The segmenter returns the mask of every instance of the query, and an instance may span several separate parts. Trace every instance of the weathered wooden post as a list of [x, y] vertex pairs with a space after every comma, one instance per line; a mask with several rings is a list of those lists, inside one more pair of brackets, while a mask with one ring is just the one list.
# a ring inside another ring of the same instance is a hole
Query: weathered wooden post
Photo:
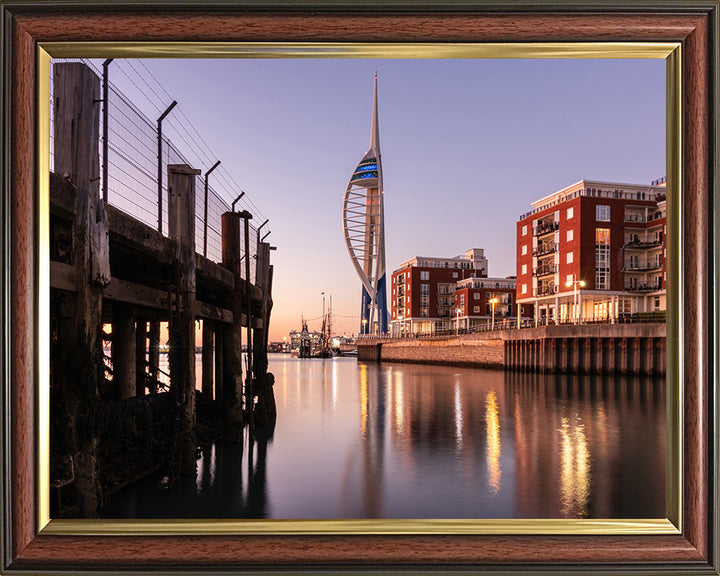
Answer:
[[265, 242], [257, 242], [255, 286], [261, 290], [262, 294], [262, 299], [259, 312], [259, 322], [256, 328], [253, 332], [253, 372], [258, 382], [267, 371], [267, 334], [268, 310], [270, 303], [269, 285], [270, 277], [269, 252], [270, 245]]
[[120, 400], [134, 397], [136, 390], [136, 349], [135, 318], [132, 308], [119, 302], [113, 302], [112, 340], [113, 386], [115, 398]]
[[203, 394], [207, 400], [213, 400], [213, 338], [214, 332], [212, 324], [209, 320], [203, 318], [202, 325], [202, 382], [201, 389]]
[[135, 396], [145, 396], [145, 384], [147, 344], [147, 322], [145, 318], [137, 316], [135, 336], [135, 373], [136, 379]]
[[195, 474], [196, 468], [195, 409], [195, 332], [194, 311], [196, 284], [195, 255], [195, 177], [202, 172], [185, 165], [168, 165], [168, 236], [176, 240], [176, 294], [169, 324], [169, 355], [171, 391], [178, 407], [176, 426], [171, 453], [171, 475]]
[[218, 322], [215, 325], [214, 339], [215, 353], [214, 359], [215, 361], [215, 370], [214, 393], [215, 400], [222, 406], [223, 404], [223, 363], [224, 345], [223, 327], [222, 323]]
[[267, 372], [268, 362], [267, 351], [270, 315], [272, 306], [272, 274], [273, 270], [270, 264], [270, 245], [265, 242], [258, 242], [256, 266], [256, 286], [262, 290], [262, 301], [259, 315], [261, 320], [260, 326], [254, 330], [253, 362], [255, 386], [254, 393], [258, 398], [257, 413], [254, 418], [258, 425], [272, 425], [276, 420], [276, 407], [273, 388], [274, 376]]
[[157, 392], [157, 383], [159, 376], [160, 338], [160, 322], [156, 320], [150, 321], [149, 335], [148, 357], [149, 371], [153, 383], [150, 392], [153, 393]]
[[110, 282], [107, 223], [104, 206], [99, 197], [99, 155], [98, 151], [100, 79], [82, 63], [59, 63], [54, 66], [54, 154], [55, 170], [70, 179], [76, 187], [75, 216], [72, 238], [72, 263], [75, 267], [76, 290], [74, 298], [68, 297], [65, 302], [73, 313], [61, 327], [63, 338], [59, 344], [60, 370], [55, 380], [52, 405], [61, 407], [51, 414], [55, 429], [62, 430], [60, 437], [51, 439], [55, 456], [68, 456], [72, 462], [74, 481], [65, 488], [67, 496], [64, 502], [71, 502], [81, 517], [97, 517], [102, 497], [97, 468], [99, 385], [103, 378], [102, 323], [102, 287]]
[[239, 213], [240, 217], [244, 219], [244, 262], [247, 291], [245, 303], [246, 305], [246, 325], [247, 329], [246, 348], [247, 365], [245, 381], [245, 407], [246, 417], [252, 429], [253, 421], [254, 400], [253, 383], [253, 348], [252, 327], [253, 323], [252, 306], [250, 291], [251, 284], [250, 279], [250, 263], [249, 222], [252, 218], [252, 214], [246, 210]]
[[233, 316], [233, 325], [223, 327], [222, 362], [222, 372], [223, 422], [225, 440], [233, 442], [242, 442], [243, 417], [242, 412], [242, 323], [245, 306], [245, 298], [249, 298], [247, 286], [242, 277], [241, 232], [240, 213], [226, 212], [221, 216], [222, 230], [222, 265], [234, 274], [234, 286], [230, 299], [230, 306]]

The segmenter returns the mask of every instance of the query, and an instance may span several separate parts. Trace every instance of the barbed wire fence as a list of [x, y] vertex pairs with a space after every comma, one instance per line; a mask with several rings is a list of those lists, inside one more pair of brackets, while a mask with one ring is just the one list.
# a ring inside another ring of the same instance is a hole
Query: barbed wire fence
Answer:
[[[107, 143], [103, 142], [103, 114], [101, 114], [99, 150], [107, 146], [107, 158], [101, 157], [101, 164], [107, 161], [107, 183], [103, 182], [101, 169], [101, 191], [107, 186], [107, 202], [146, 224], [167, 233], [167, 165], [172, 164], [186, 164], [202, 171], [196, 178], [196, 251], [216, 262], [222, 261], [221, 214], [232, 210], [232, 205], [240, 195], [237, 205], [253, 214], [254, 222], [262, 223], [267, 219], [237, 183], [229, 170], [221, 162], [212, 173], [212, 185], [208, 184], [207, 222], [205, 218], [205, 174], [221, 159], [214, 154], [205, 140], [183, 111], [180, 103], [172, 107], [162, 122], [162, 153], [160, 157], [162, 180], [161, 193], [158, 189], [158, 119], [168, 110], [174, 100], [141, 60], [118, 59], [110, 62], [111, 76], [124, 77], [158, 114], [153, 121], [110, 80], [108, 86]], [[94, 61], [87, 59], [53, 59], [51, 63], [50, 86], [50, 166], [53, 170], [54, 131], [52, 65], [64, 62], [83, 62], [103, 81], [103, 72]], [[257, 226], [250, 224], [249, 254], [256, 255], [258, 236]], [[255, 283], [255, 265], [251, 264], [249, 281]], [[163, 203], [159, 222], [158, 207], [159, 200]], [[244, 238], [241, 234], [241, 251], [245, 252]]]

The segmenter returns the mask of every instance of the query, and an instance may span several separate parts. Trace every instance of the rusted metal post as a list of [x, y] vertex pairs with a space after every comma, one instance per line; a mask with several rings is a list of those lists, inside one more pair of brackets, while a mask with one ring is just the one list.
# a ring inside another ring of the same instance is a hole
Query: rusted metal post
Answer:
[[72, 314], [65, 318], [59, 330], [64, 336], [59, 344], [59, 373], [55, 375], [51, 404], [60, 408], [51, 410], [51, 417], [62, 437], [51, 438], [51, 450], [55, 457], [69, 457], [75, 481], [65, 487], [64, 502], [71, 502], [81, 517], [97, 517], [101, 494], [97, 468], [99, 389], [103, 376], [102, 325], [102, 288], [110, 279], [107, 245], [107, 228], [104, 207], [99, 197], [99, 118], [100, 80], [86, 65], [79, 63], [59, 63], [54, 66], [54, 145], [55, 171], [68, 177], [76, 187], [75, 214], [72, 244], [72, 261], [75, 268], [76, 293], [66, 299]]
[[187, 475], [196, 473], [195, 400], [195, 325], [194, 312], [196, 285], [195, 246], [195, 177], [201, 172], [186, 165], [168, 165], [168, 235], [176, 241], [177, 272], [175, 301], [169, 324], [170, 347], [169, 352], [171, 391], [178, 407], [177, 422], [171, 459], [171, 480], [180, 475]]
[[230, 306], [233, 316], [233, 325], [223, 327], [222, 370], [223, 423], [225, 440], [242, 444], [243, 438], [242, 389], [242, 334], [245, 297], [249, 297], [247, 286], [242, 277], [240, 214], [233, 212], [226, 212], [221, 216], [222, 228], [222, 265], [232, 272], [234, 277], [234, 286], [230, 299]]

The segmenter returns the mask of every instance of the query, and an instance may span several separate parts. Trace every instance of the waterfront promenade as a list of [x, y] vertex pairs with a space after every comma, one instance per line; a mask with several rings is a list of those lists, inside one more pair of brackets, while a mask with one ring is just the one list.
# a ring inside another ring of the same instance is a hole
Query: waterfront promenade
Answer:
[[399, 338], [391, 337], [364, 336], [358, 339], [358, 360], [363, 361], [453, 365], [551, 373], [595, 373], [641, 375], [665, 375], [666, 352], [666, 325], [662, 323], [638, 324], [599, 324], [544, 326], [535, 328], [497, 330], [467, 334], [418, 337], [412, 336]]

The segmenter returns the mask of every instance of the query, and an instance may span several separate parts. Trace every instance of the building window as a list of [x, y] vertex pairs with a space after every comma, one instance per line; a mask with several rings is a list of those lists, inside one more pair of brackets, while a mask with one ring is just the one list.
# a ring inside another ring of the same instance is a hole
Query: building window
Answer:
[[457, 272], [453, 272], [453, 278], [458, 278], [458, 274]]
[[595, 288], [598, 290], [605, 290], [609, 289], [609, 270], [596, 268], [596, 284]]
[[573, 240], [574, 236], [574, 232], [571, 228], [571, 230], [567, 230], [566, 235], [566, 241], [570, 242], [571, 241]]
[[527, 234], [527, 225], [523, 225], [525, 226], [522, 226], [522, 233], [521, 231], [522, 236], [528, 235]]
[[606, 228], [596, 228], [596, 245], [610, 246], [610, 229]]
[[602, 290], [610, 289], [610, 229], [604, 228], [596, 228], [596, 278], [595, 289]]
[[527, 253], [527, 245], [523, 244], [521, 248], [521, 253], [522, 255], [526, 255]]
[[568, 274], [566, 277], [566, 285], [569, 284], [571, 284], [571, 286], [574, 280], [573, 275], [574, 274]]
[[473, 295], [473, 299], [475, 300], [479, 300], [480, 298], [480, 293], [476, 292]]
[[466, 295], [462, 294], [460, 296], [460, 306], [464, 308], [465, 304], [465, 296]]
[[521, 291], [522, 294], [526, 294], [527, 292], [527, 284], [522, 284]]
[[473, 313], [478, 314], [480, 311], [480, 306], [474, 306], [473, 309]]
[[429, 280], [429, 271], [421, 271], [420, 274], [420, 280]]
[[596, 205], [596, 221], [610, 222], [610, 205]]
[[574, 217], [574, 207], [568, 207], [566, 211], [566, 215], [567, 219], [570, 219]]
[[574, 259], [574, 252], [571, 251], [566, 254], [566, 263], [571, 264], [569, 263], [573, 263]]
[[527, 266], [528, 265], [524, 264], [522, 266], [522, 274], [527, 274]]

